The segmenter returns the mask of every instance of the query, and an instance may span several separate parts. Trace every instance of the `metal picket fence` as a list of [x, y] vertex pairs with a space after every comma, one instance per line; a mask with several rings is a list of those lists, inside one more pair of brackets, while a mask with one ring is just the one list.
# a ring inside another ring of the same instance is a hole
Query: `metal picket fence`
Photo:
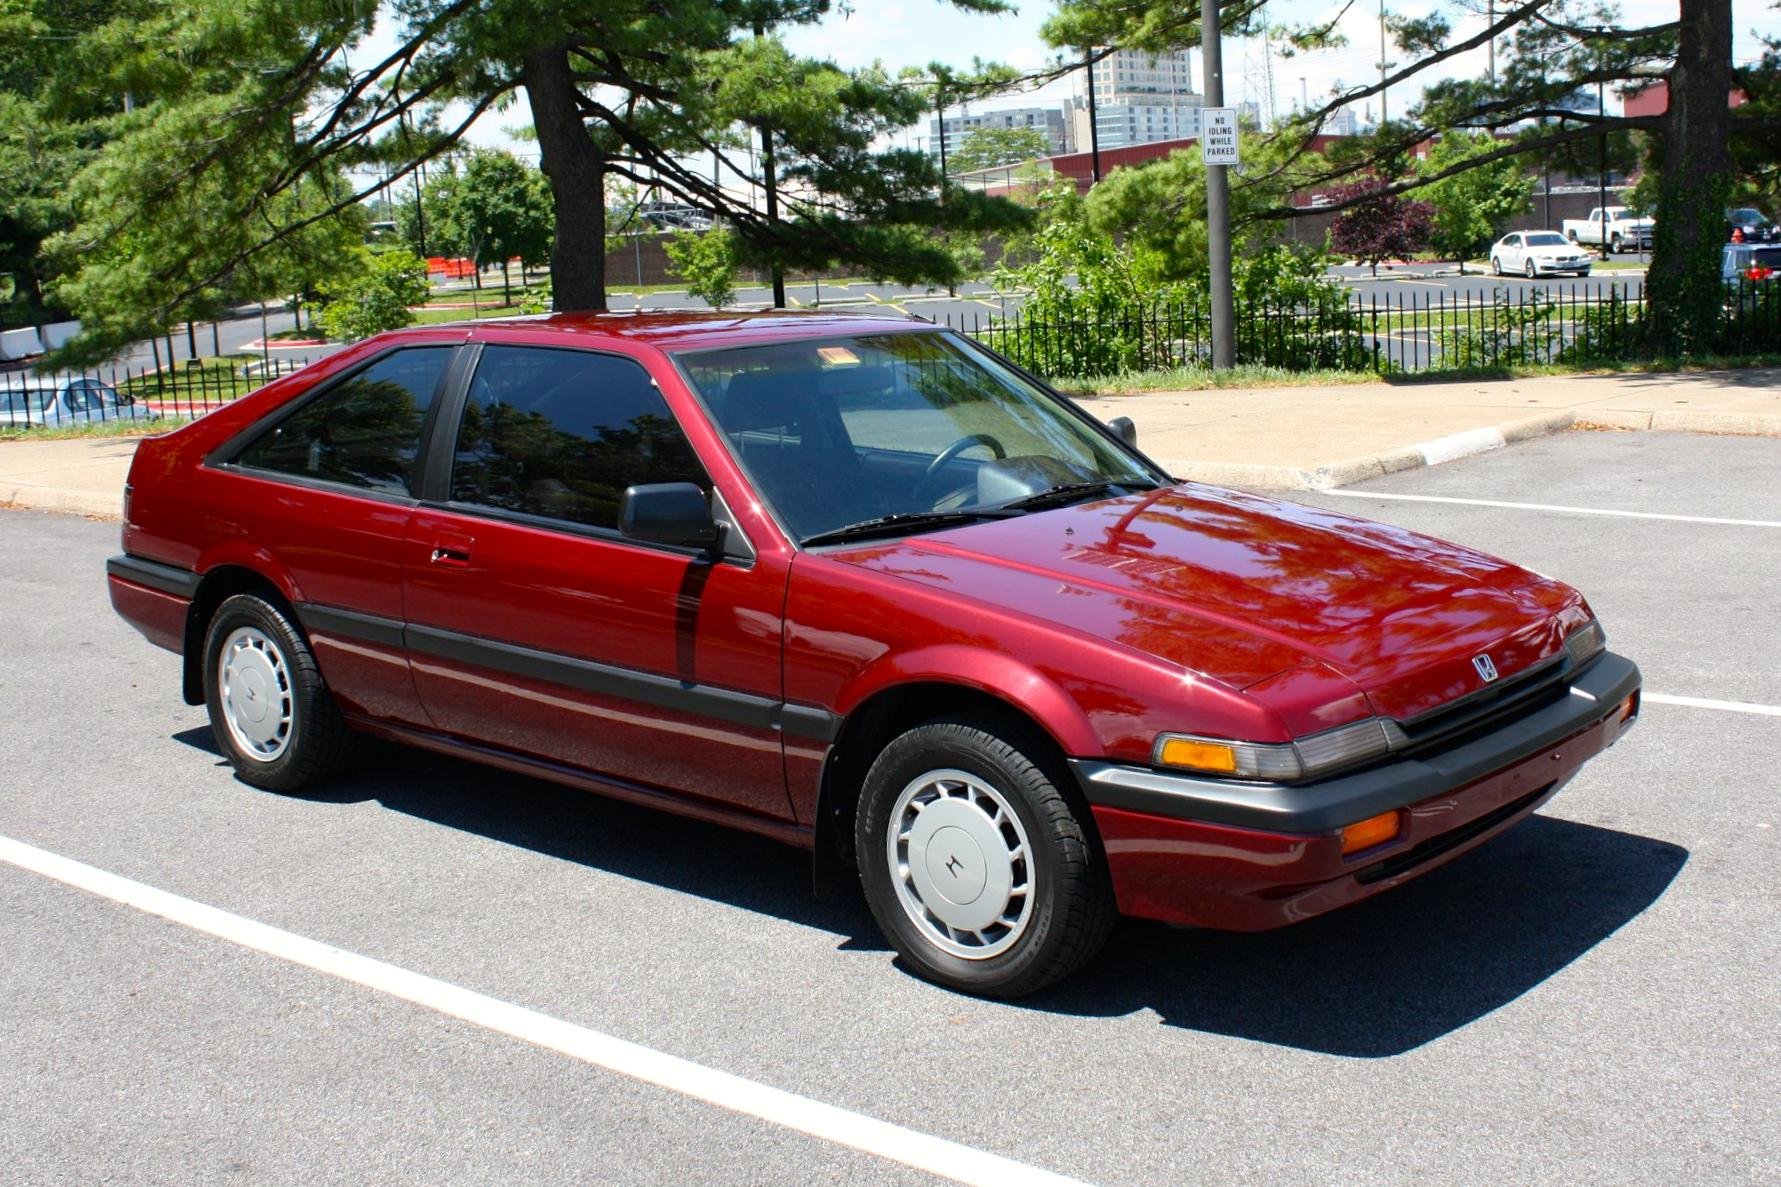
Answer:
[[205, 359], [201, 364], [166, 368], [115, 366], [82, 371], [40, 374], [27, 370], [0, 372], [0, 429], [65, 428], [189, 420], [212, 411], [310, 363], [309, 356], [280, 355], [250, 361]]
[[[1642, 285], [1635, 281], [1574, 281], [1534, 285], [1496, 280], [1489, 290], [1457, 291], [1434, 289], [1350, 292], [1298, 302], [1239, 302], [1236, 311], [1236, 361], [1291, 371], [1327, 370], [1397, 374], [1486, 370], [1542, 364], [1601, 364], [1638, 359], [1645, 348], [1646, 308]], [[1062, 378], [1095, 378], [1136, 371], [1202, 367], [1211, 359], [1210, 314], [1203, 295], [1103, 309], [1085, 309], [1063, 318], [1040, 318], [1018, 308], [1007, 315], [948, 314], [943, 322], [1041, 374]], [[1781, 282], [1742, 280], [1727, 286], [1714, 349], [1728, 356], [1781, 351]]]

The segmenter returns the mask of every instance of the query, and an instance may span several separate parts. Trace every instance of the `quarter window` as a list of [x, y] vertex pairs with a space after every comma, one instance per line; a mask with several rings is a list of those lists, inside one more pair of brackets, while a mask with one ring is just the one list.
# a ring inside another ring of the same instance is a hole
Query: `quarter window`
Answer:
[[544, 348], [491, 346], [485, 349], [470, 388], [457, 441], [450, 496], [452, 500], [608, 529], [617, 528], [619, 501], [627, 485], [689, 481], [709, 490], [709, 480], [668, 406], [646, 371], [634, 360], [591, 352]]
[[453, 350], [452, 346], [406, 348], [383, 358], [304, 405], [255, 442], [237, 460], [244, 466], [337, 482], [398, 495], [412, 495], [423, 424]]

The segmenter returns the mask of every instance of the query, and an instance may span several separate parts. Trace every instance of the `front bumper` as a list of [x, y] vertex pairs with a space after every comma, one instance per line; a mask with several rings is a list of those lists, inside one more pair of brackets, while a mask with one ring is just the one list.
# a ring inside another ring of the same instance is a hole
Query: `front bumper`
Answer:
[[[1562, 699], [1451, 749], [1309, 784], [1288, 785], [1201, 778], [1142, 767], [1083, 760], [1072, 762], [1105, 844], [1119, 908], [1128, 915], [1246, 931], [1277, 927], [1356, 901], [1419, 875], [1505, 830], [1530, 813], [1632, 723], [1621, 707], [1641, 688], [1638, 668], [1622, 657], [1605, 653], [1572, 679]], [[1403, 829], [1394, 840], [1369, 850], [1343, 856], [1340, 829], [1392, 809], [1403, 812]]]
[[1592, 268], [1594, 261], [1588, 257], [1578, 261], [1564, 262], [1535, 260], [1535, 266], [1536, 274], [1544, 274], [1549, 275], [1563, 273], [1571, 273], [1580, 271], [1587, 272]]

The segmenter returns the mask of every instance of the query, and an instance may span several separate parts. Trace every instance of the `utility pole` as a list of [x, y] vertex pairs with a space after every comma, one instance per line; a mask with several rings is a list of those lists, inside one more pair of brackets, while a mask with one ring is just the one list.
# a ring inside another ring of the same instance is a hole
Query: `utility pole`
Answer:
[[[1488, 79], [1494, 85], [1496, 78], [1495, 36], [1493, 32], [1488, 41]], [[1487, 28], [1494, 28], [1495, 20], [1495, 0], [1488, 0], [1487, 11]]]
[[[1600, 238], [1600, 257], [1605, 263], [1610, 255], [1606, 194], [1607, 153], [1608, 136], [1605, 127], [1605, 90], [1603, 81], [1598, 77], [1598, 126], [1602, 128], [1598, 145], [1598, 205], [1601, 211]], [[1602, 28], [1598, 28], [1598, 33], [1606, 31]]]
[[1387, 92], [1385, 86], [1387, 75], [1387, 44], [1384, 0], [1380, 0], [1379, 8], [1380, 57], [1379, 66], [1381, 85], [1380, 97], [1381, 103], [1380, 125], [1382, 126], [1388, 122], [1387, 107]]
[[[776, 169], [772, 136], [767, 124], [763, 123], [760, 128], [762, 147], [762, 160], [763, 178], [766, 194], [766, 214], [769, 232], [776, 233], [778, 218], [778, 198], [776, 186]], [[783, 269], [775, 253], [771, 266], [771, 276], [773, 307], [782, 309], [787, 305]], [[758, 19], [754, 25], [754, 33], [757, 40], [765, 37], [764, 23]]]
[[[1213, 369], [1228, 369], [1234, 365], [1235, 357], [1228, 166], [1209, 164], [1206, 168], [1208, 254], [1209, 262], [1212, 363]], [[1202, 6], [1202, 44], [1206, 107], [1218, 108], [1224, 107], [1224, 84], [1222, 64], [1221, 30], [1218, 0], [1205, 0]]]
[[1093, 49], [1085, 49], [1085, 66], [1087, 74], [1087, 105], [1091, 152], [1091, 172], [1093, 183], [1098, 184], [1102, 179], [1096, 110]]

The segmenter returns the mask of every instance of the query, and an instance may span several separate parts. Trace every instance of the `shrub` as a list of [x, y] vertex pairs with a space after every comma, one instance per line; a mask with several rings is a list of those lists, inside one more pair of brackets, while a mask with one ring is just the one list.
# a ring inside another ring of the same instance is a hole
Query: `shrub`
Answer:
[[336, 287], [321, 312], [321, 321], [329, 337], [345, 341], [352, 341], [411, 324], [415, 320], [410, 307], [424, 303], [429, 295], [426, 263], [409, 251], [401, 249], [379, 253], [367, 259], [364, 269]]
[[664, 241], [664, 249], [677, 274], [687, 282], [689, 294], [698, 297], [714, 308], [734, 302], [738, 258], [733, 234], [728, 228], [714, 227], [701, 232], [682, 231]]

